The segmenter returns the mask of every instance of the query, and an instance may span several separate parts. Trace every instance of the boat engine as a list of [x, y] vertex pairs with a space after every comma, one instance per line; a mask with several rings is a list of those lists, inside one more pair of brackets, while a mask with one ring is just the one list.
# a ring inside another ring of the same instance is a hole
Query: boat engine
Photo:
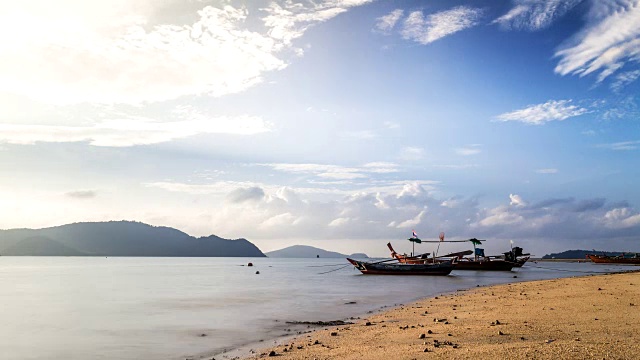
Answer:
[[514, 247], [511, 251], [503, 253], [505, 256], [505, 260], [513, 262], [515, 262], [519, 256], [523, 256], [523, 249], [520, 247]]

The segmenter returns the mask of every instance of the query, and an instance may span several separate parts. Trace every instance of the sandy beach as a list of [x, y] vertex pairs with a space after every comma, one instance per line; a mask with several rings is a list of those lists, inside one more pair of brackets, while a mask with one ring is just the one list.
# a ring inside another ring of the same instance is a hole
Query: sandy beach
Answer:
[[481, 359], [638, 359], [640, 355], [640, 271], [630, 273], [589, 276], [518, 283], [478, 288], [423, 300], [356, 320], [351, 324], [319, 330], [284, 341], [278, 346], [258, 350], [251, 359], [271, 357], [286, 359], [447, 359], [466, 357]]

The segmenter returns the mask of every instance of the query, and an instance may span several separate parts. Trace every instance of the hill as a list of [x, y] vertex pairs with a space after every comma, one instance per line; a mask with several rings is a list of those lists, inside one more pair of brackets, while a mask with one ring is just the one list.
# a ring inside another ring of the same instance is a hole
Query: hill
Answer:
[[585, 259], [587, 254], [605, 254], [609, 256], [616, 256], [622, 254], [621, 252], [612, 252], [589, 250], [569, 250], [559, 253], [554, 253], [542, 256], [542, 259]]
[[108, 222], [85, 222], [40, 229], [22, 229], [0, 230], [0, 254], [20, 256], [28, 255], [33, 256], [154, 256], [181, 257], [261, 257], [265, 256], [256, 246], [245, 239], [230, 240], [221, 238], [214, 235], [196, 238], [176, 229], [168, 227], [158, 227], [138, 222], [124, 221], [112, 221]]
[[323, 258], [344, 258], [348, 257], [361, 258], [367, 258], [367, 254], [358, 253], [350, 255], [347, 255], [310, 246], [302, 245], [295, 245], [285, 248], [265, 253], [266, 256], [272, 258], [314, 258], [318, 257]]

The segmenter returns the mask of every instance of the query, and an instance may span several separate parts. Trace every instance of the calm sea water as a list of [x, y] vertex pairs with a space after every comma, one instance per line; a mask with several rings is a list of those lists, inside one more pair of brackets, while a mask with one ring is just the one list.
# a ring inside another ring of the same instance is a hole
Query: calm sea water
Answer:
[[[582, 275], [592, 272], [607, 272], [631, 269], [624, 266], [597, 265], [589, 263], [534, 263], [512, 272], [455, 272], [446, 277], [363, 276], [351, 266], [332, 272], [321, 274], [347, 264], [346, 260], [334, 259], [162, 258], [32, 257], [0, 257], [0, 346], [3, 356], [13, 359], [180, 359], [210, 356], [252, 343], [270, 345], [273, 339], [288, 333], [286, 321], [326, 321], [358, 316], [385, 306], [404, 303], [424, 297], [484, 285]], [[253, 267], [244, 266], [252, 261]]]

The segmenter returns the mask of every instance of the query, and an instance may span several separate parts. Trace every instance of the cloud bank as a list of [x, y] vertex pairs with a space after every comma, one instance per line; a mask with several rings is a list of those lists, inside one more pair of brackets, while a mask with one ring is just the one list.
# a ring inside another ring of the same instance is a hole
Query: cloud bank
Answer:
[[270, 131], [270, 124], [259, 117], [245, 115], [236, 117], [217, 117], [197, 116], [190, 120], [166, 122], [159, 122], [151, 119], [137, 117], [106, 120], [89, 126], [33, 125], [9, 124], [0, 124], [0, 140], [12, 144], [34, 144], [38, 142], [87, 142], [91, 145], [97, 146], [122, 147], [156, 144], [199, 134], [221, 134], [250, 135]]
[[[403, 239], [413, 228], [426, 239], [436, 239], [440, 231], [446, 232], [447, 238], [456, 239], [473, 237], [522, 241], [555, 241], [558, 247], [570, 240], [572, 247], [602, 239], [629, 239], [640, 236], [640, 212], [623, 202], [609, 202], [602, 198], [586, 199], [562, 198], [552, 198], [539, 201], [528, 201], [518, 194], [508, 194], [503, 202], [489, 208], [481, 207], [477, 197], [466, 198], [460, 196], [442, 199], [432, 195], [428, 189], [419, 183], [406, 182], [401, 187], [372, 191], [364, 189], [345, 193], [331, 201], [312, 200], [306, 192], [291, 188], [271, 188], [258, 185], [227, 188], [231, 195], [223, 210], [212, 210], [211, 227], [224, 234], [243, 233], [249, 238], [270, 239], [374, 239], [378, 240]], [[502, 245], [497, 242], [496, 249]]]
[[[290, 54], [301, 54], [302, 50], [294, 47], [293, 41], [302, 36], [309, 27], [337, 16], [352, 7], [363, 5], [371, 0], [337, 0], [314, 2], [273, 2], [264, 8], [253, 8], [244, 5], [234, 6], [229, 2], [220, 7], [195, 3], [186, 6], [183, 1], [169, 0], [161, 3], [149, 0], [116, 0], [103, 3], [90, 3], [73, 0], [50, 2], [28, 0], [0, 4], [0, 52], [6, 55], [0, 59], [0, 91], [21, 94], [43, 102], [56, 104], [95, 103], [129, 103], [158, 102], [189, 95], [219, 96], [240, 92], [261, 82], [265, 73], [285, 69]], [[256, 30], [255, 22], [264, 24], [265, 31]]]

